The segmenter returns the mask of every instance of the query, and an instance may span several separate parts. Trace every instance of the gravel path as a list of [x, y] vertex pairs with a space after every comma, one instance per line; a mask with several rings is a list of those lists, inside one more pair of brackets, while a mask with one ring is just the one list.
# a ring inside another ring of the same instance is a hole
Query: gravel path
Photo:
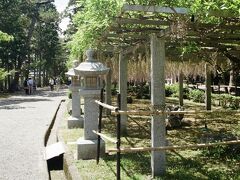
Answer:
[[39, 90], [33, 95], [27, 95], [21, 94], [4, 99], [0, 99], [0, 170], [0, 180], [44, 180], [48, 179], [48, 175], [46, 162], [43, 158], [44, 142], [44, 135], [51, 122], [59, 104], [62, 99], [66, 99], [66, 90], [54, 91]]

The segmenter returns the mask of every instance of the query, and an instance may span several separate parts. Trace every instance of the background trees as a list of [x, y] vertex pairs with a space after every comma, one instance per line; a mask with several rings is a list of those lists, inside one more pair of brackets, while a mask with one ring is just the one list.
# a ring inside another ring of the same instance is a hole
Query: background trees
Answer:
[[0, 1], [0, 38], [6, 41], [0, 41], [0, 67], [5, 72], [7, 72], [7, 78], [0, 82], [2, 89], [7, 89], [13, 91], [19, 88], [20, 83], [20, 79], [26, 78], [30, 75], [36, 79], [39, 86], [47, 83], [48, 76], [55, 77], [64, 74], [61, 72], [66, 71], [65, 66], [66, 58], [64, 46], [59, 37], [58, 33], [59, 29], [58, 26], [60, 18], [55, 6], [52, 4], [53, 0], [47, 0], [38, 2], [31, 0], [19, 0], [15, 1]]

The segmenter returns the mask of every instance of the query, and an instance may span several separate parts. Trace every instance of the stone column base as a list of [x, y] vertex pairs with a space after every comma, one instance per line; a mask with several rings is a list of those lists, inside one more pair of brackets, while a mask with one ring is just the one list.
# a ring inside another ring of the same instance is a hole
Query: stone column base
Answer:
[[[83, 138], [79, 138], [77, 141], [77, 158], [78, 160], [81, 159], [85, 160], [90, 159], [96, 159], [97, 155], [97, 140], [84, 140]], [[100, 157], [104, 156], [105, 154], [105, 144], [104, 140], [101, 139], [100, 145], [101, 143], [100, 150]]]
[[74, 128], [83, 128], [84, 120], [84, 118], [82, 117], [77, 117], [79, 118], [71, 116], [68, 118], [68, 123], [67, 121], [68, 127], [69, 129]]

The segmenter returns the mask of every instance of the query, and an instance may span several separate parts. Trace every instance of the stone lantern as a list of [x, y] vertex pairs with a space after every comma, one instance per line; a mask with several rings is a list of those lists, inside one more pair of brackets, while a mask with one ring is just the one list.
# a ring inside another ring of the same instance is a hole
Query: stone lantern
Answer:
[[[90, 49], [86, 52], [87, 57], [86, 61], [81, 63], [77, 68], [74, 68], [75, 73], [82, 77], [80, 91], [81, 96], [84, 98], [84, 136], [78, 139], [77, 143], [78, 145], [77, 149], [78, 153], [78, 159], [92, 159], [96, 158], [97, 148], [97, 135], [91, 131], [98, 129], [98, 118], [99, 110], [98, 105], [94, 101], [100, 99], [100, 94], [102, 86], [102, 81], [101, 76], [107, 74], [110, 69], [104, 66], [104, 65], [93, 58], [94, 50]], [[105, 144], [103, 140], [101, 140], [100, 154], [105, 154]]]
[[65, 74], [71, 77], [71, 84], [69, 87], [69, 88], [72, 92], [72, 114], [68, 119], [68, 128], [82, 128], [83, 126], [83, 117], [81, 117], [80, 99], [79, 88], [80, 90], [80, 83], [79, 76], [75, 74], [74, 69], [74, 68], [78, 66], [79, 62], [77, 60], [73, 62], [73, 68], [72, 68]]

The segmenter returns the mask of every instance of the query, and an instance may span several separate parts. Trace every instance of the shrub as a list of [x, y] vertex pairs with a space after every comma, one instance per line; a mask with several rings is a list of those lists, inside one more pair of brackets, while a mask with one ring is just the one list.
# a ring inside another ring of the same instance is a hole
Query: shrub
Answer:
[[240, 106], [240, 97], [238, 97], [232, 96], [232, 97], [229, 102], [229, 108], [234, 109], [238, 109]]
[[233, 96], [229, 94], [221, 94], [219, 95], [215, 95], [215, 99], [219, 100], [221, 107], [225, 108], [226, 110], [226, 108], [237, 109], [240, 107], [240, 97]]
[[[165, 88], [165, 93], [166, 97], [171, 97], [169, 96], [175, 97], [179, 97], [179, 85], [177, 84], [173, 84], [175, 85], [166, 85]], [[184, 99], [188, 99], [189, 97], [189, 89], [188, 87], [184, 87], [183, 90], [183, 97]]]
[[67, 92], [67, 97], [70, 99], [72, 99], [72, 92], [70, 91]]
[[205, 99], [205, 95], [204, 91], [196, 89], [197, 90], [193, 90], [189, 92], [189, 98], [195, 102], [203, 103]]
[[178, 84], [173, 84], [175, 85], [166, 85], [165, 88], [165, 93], [166, 97], [170, 97], [170, 96], [174, 97], [178, 97], [179, 92], [179, 88]]

